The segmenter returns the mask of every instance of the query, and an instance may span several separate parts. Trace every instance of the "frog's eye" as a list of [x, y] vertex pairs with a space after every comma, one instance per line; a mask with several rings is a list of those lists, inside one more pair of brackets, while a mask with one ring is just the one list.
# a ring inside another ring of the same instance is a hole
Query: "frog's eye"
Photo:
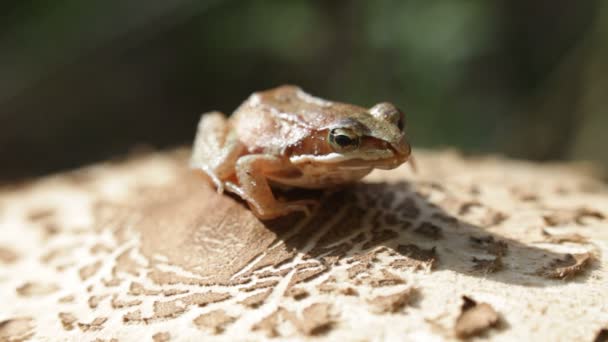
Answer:
[[330, 130], [328, 136], [328, 140], [330, 144], [335, 151], [342, 152], [352, 151], [358, 147], [360, 142], [360, 137], [356, 133], [351, 130], [344, 128], [336, 128]]
[[404, 113], [398, 108], [394, 105], [388, 102], [384, 102], [374, 105], [370, 110], [370, 114], [374, 117], [380, 120], [396, 125], [400, 131], [404, 130], [406, 125]]

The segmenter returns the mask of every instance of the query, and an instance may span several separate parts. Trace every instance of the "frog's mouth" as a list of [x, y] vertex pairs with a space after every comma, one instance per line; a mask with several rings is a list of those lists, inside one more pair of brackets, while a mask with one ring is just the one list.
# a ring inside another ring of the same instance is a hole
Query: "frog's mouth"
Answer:
[[290, 161], [297, 165], [309, 164], [310, 165], [330, 165], [347, 170], [354, 170], [374, 168], [383, 169], [392, 169], [397, 167], [407, 161], [408, 156], [396, 153], [391, 149], [386, 149], [382, 150], [356, 151], [349, 153], [331, 153], [324, 155], [303, 155], [291, 157]]

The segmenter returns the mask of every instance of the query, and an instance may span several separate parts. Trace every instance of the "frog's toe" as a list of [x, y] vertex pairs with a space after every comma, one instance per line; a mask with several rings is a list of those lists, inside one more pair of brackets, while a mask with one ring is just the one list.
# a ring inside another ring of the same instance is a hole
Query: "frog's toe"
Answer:
[[316, 208], [320, 202], [312, 200], [298, 200], [300, 201], [283, 202], [279, 202], [275, 207], [271, 208], [266, 208], [262, 210], [251, 205], [252, 210], [257, 217], [263, 220], [273, 219], [290, 214], [296, 212], [301, 212], [307, 217], [312, 215], [313, 211], [311, 208]]
[[300, 212], [304, 213], [307, 217], [311, 216], [314, 210], [319, 206], [320, 202], [316, 200], [301, 200], [297, 201], [294, 201], [286, 203], [286, 213], [296, 212]]
[[224, 190], [225, 190], [224, 183], [211, 169], [205, 166], [201, 166], [200, 169], [207, 177], [216, 188], [217, 193], [219, 194], [223, 194]]

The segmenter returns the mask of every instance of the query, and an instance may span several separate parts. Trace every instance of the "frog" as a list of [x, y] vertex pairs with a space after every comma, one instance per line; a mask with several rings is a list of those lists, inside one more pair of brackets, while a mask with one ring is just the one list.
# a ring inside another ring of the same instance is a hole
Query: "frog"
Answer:
[[406, 118], [404, 112], [390, 102], [381, 102], [369, 108], [324, 99], [311, 95], [296, 85], [283, 85], [278, 87], [252, 93], [229, 117], [218, 111], [204, 113], [199, 121], [190, 159], [190, 168], [201, 172], [215, 187], [218, 193], [229, 192], [239, 197], [247, 203], [252, 213], [262, 220], [270, 220], [295, 212], [302, 212], [308, 216], [319, 201], [309, 199], [284, 201], [275, 195], [277, 188], [329, 189], [343, 186], [358, 181], [375, 169], [393, 169], [407, 162], [411, 158], [412, 148], [406, 136]]

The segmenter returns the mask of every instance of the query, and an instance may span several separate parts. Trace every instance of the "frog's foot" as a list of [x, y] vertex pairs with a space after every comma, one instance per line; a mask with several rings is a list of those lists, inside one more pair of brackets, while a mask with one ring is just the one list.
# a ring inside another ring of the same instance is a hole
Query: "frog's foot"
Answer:
[[207, 167], [205, 166], [200, 167], [200, 168], [215, 186], [218, 194], [223, 194], [224, 190], [224, 182], [213, 172]]
[[315, 200], [299, 200], [297, 201], [292, 201], [286, 202], [278, 201], [271, 207], [261, 207], [255, 203], [249, 202], [249, 206], [257, 217], [263, 220], [267, 220], [276, 218], [296, 212], [302, 212], [307, 217], [311, 216], [313, 211], [319, 204], [319, 202]]
[[254, 200], [249, 196], [247, 194], [243, 189], [234, 183], [229, 181], [225, 182], [223, 185], [227, 191], [232, 193], [238, 196], [242, 199], [248, 202], [250, 202]]

